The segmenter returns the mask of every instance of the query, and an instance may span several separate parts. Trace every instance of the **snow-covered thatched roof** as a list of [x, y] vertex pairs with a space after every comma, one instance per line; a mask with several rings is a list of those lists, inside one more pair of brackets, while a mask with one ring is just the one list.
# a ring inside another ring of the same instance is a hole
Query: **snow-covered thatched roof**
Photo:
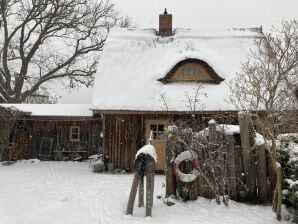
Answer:
[[[254, 47], [254, 42], [255, 38], [262, 37], [262, 33], [257, 29], [233, 29], [221, 32], [203, 32], [181, 29], [175, 29], [175, 35], [168, 37], [160, 37], [156, 35], [155, 30], [138, 30], [114, 29], [110, 34], [106, 42], [96, 76], [94, 91], [92, 99], [92, 109], [101, 110], [123, 110], [146, 111], [162, 111], [166, 109], [170, 111], [190, 111], [185, 94], [192, 96], [194, 91], [201, 85], [205, 87], [204, 92], [207, 93], [207, 98], [201, 97], [204, 108], [200, 108], [208, 111], [223, 110], [234, 110], [235, 108], [230, 104], [226, 102], [229, 95], [229, 90], [227, 84], [232, 77], [239, 71], [239, 65], [245, 58], [250, 49]], [[196, 82], [183, 82], [163, 83], [157, 80], [165, 77], [177, 63], [189, 58], [198, 59], [207, 63], [224, 81], [219, 84], [200, 84]], [[163, 105], [166, 99], [168, 109]], [[164, 100], [160, 100], [162, 95]]]
[[90, 105], [88, 104], [0, 104], [1, 107], [16, 109], [22, 112], [28, 113], [32, 116], [44, 116], [55, 117], [53, 116], [60, 117], [90, 117], [92, 116], [92, 112], [90, 109]]

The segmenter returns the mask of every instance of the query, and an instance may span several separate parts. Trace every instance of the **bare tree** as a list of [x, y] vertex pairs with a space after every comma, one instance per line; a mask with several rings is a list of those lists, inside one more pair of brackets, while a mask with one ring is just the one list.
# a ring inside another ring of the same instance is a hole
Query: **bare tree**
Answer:
[[88, 86], [92, 83], [97, 62], [99, 58], [98, 52], [102, 50], [106, 39], [109, 28], [115, 25], [119, 22], [119, 17], [113, 4], [106, 0], [95, 1], [81, 0], [1, 0], [0, 11], [0, 102], [15, 103], [23, 102], [43, 85], [44, 87], [50, 80], [68, 78], [71, 87], [78, 85], [84, 85]]
[[296, 109], [295, 111], [294, 89], [298, 82], [298, 24], [296, 20], [282, 22], [281, 29], [274, 28], [272, 34], [264, 34], [264, 37], [256, 41], [256, 49], [250, 53], [246, 61], [241, 66], [241, 70], [235, 79], [231, 81], [230, 85], [231, 95], [230, 100], [241, 110], [245, 110], [253, 112], [255, 116], [254, 118], [255, 124], [261, 134], [271, 140], [272, 144], [269, 153], [275, 171], [277, 175], [277, 182], [273, 202], [273, 210], [277, 212], [277, 218], [281, 219], [282, 186], [281, 171], [277, 158], [276, 147], [276, 138], [281, 126], [289, 125], [297, 122]]
[[170, 99], [167, 97], [166, 93], [162, 93], [160, 96], [159, 102], [160, 101], [162, 105], [162, 108], [166, 110], [166, 111], [170, 111], [169, 110]]
[[131, 18], [132, 17], [126, 16], [122, 16], [124, 17], [121, 17], [118, 23], [119, 27], [124, 28], [133, 28], [137, 26], [133, 23], [133, 22]]
[[204, 106], [202, 102], [201, 97], [205, 96], [204, 97], [206, 98], [207, 97], [207, 93], [204, 90], [205, 87], [203, 85], [199, 84], [197, 88], [194, 88], [192, 93], [190, 94], [189, 92], [185, 92], [186, 103], [187, 103], [189, 109], [194, 112], [204, 108]]
[[45, 88], [44, 86], [40, 86], [40, 88], [35, 92], [25, 99], [24, 103], [37, 104], [54, 104], [58, 103], [59, 99], [59, 97], [54, 91], [50, 92], [50, 88]]

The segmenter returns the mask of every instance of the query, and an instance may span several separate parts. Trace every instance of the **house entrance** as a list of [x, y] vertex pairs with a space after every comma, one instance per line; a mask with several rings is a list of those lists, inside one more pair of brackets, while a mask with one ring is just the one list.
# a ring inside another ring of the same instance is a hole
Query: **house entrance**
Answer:
[[149, 139], [151, 130], [153, 131], [153, 144], [156, 150], [157, 158], [156, 170], [159, 171], [164, 171], [165, 166], [166, 162], [166, 139], [165, 130], [169, 123], [167, 120], [146, 120], [146, 139]]

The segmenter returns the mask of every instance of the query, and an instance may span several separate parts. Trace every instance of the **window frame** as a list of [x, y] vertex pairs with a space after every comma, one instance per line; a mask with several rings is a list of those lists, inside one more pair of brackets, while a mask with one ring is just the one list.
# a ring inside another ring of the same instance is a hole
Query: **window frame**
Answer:
[[[70, 137], [69, 135], [70, 142], [79, 142], [80, 140], [80, 126], [70, 126]], [[77, 129], [78, 131], [77, 133], [73, 133], [73, 129]], [[77, 134], [77, 138], [73, 138], [73, 134]]]
[[[150, 131], [154, 132], [153, 133], [153, 140], [164, 140], [165, 138], [165, 124], [157, 123], [155, 124], [150, 124]], [[162, 129], [164, 130], [160, 130], [161, 125], [163, 127]], [[153, 129], [154, 125], [155, 127], [156, 130]]]

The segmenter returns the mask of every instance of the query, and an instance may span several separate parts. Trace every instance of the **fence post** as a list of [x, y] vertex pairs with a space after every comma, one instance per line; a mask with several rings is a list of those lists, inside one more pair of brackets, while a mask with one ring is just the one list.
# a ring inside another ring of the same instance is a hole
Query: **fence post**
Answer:
[[177, 140], [177, 138], [175, 134], [174, 133], [170, 133], [167, 137], [166, 148], [166, 172], [165, 170], [166, 178], [166, 197], [170, 197], [172, 195], [176, 195], [176, 178], [174, 174], [173, 166], [173, 162], [171, 160], [172, 155], [170, 147], [170, 145], [172, 142]]
[[154, 189], [154, 177], [155, 167], [155, 163], [154, 159], [150, 156], [147, 156], [146, 161], [146, 216], [152, 216], [153, 199]]
[[268, 193], [268, 179], [267, 174], [266, 159], [266, 155], [265, 146], [263, 143], [262, 145], [258, 145], [256, 148], [257, 160], [257, 167], [258, 167], [257, 171], [257, 175], [258, 183], [257, 181], [258, 187], [258, 192], [260, 200], [260, 201], [262, 204], [266, 204], [269, 202]]
[[210, 120], [208, 124], [209, 128], [209, 138], [211, 142], [216, 143], [217, 139], [216, 126], [216, 122], [214, 120]]
[[138, 205], [139, 207], [143, 207], [144, 205], [144, 176], [142, 176], [140, 177], [139, 190], [139, 200]]
[[254, 130], [252, 121], [252, 117], [250, 113], [240, 112], [238, 115], [240, 130], [241, 141], [242, 153], [244, 172], [247, 188], [248, 186], [248, 199], [251, 200], [255, 200], [257, 195], [256, 178], [256, 167], [255, 163], [256, 163], [254, 155], [254, 147], [255, 143], [254, 134]]
[[236, 168], [235, 151], [235, 147], [234, 136], [232, 135], [226, 135], [226, 137], [228, 144], [227, 153], [228, 167], [229, 185], [229, 190], [230, 198], [236, 200], [237, 198], [236, 179]]

